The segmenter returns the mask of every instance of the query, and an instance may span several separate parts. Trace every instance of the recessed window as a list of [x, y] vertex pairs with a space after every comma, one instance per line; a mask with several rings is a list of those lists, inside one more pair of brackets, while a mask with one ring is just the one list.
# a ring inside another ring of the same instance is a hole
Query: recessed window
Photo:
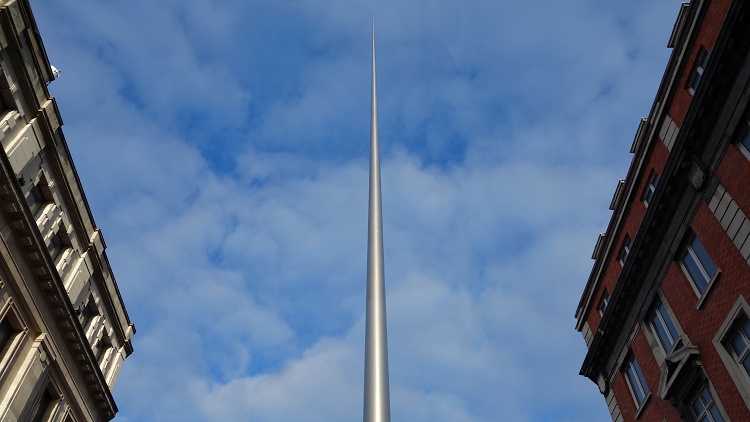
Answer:
[[12, 309], [9, 309], [2, 318], [0, 322], [0, 362], [4, 359], [8, 353], [17, 337], [21, 334], [22, 330], [15, 313]]
[[651, 170], [647, 183], [642, 196], [642, 200], [647, 207], [653, 198], [657, 184], [658, 186], [659, 179], [659, 175], [653, 170]]
[[98, 364], [103, 368], [105, 363], [105, 359], [107, 356], [109, 351], [112, 347], [112, 343], [110, 338], [106, 330], [102, 333], [102, 337], [98, 341], [95, 347], [95, 353]]
[[618, 259], [621, 265], [624, 266], [631, 252], [633, 246], [633, 242], [631, 238], [627, 235], [626, 235], [618, 257]]
[[59, 256], [63, 249], [63, 242], [61, 237], [59, 233], [55, 233], [50, 239], [47, 246], [48, 251], [52, 259], [55, 260]]
[[750, 377], [750, 319], [744, 316], [738, 322], [733, 334], [729, 339], [726, 344], [736, 362], [743, 367], [746, 374]]
[[610, 301], [610, 295], [606, 288], [604, 289], [599, 302], [598, 309], [600, 316], [604, 316], [603, 315]]
[[708, 387], [707, 383], [698, 389], [690, 404], [690, 406], [695, 422], [723, 422], [724, 420], [716, 404]]
[[739, 143], [744, 149], [746, 153], [750, 154], [750, 120], [746, 125], [745, 130], [742, 137], [738, 141]]
[[45, 389], [40, 396], [38, 402], [36, 403], [31, 415], [30, 422], [42, 422], [48, 420], [50, 415], [52, 406], [56, 398], [50, 393], [48, 389]]
[[39, 177], [37, 182], [32, 184], [25, 196], [26, 201], [31, 211], [32, 215], [35, 215], [46, 204], [53, 202], [51, 192], [46, 178], [43, 172], [42, 172]]
[[644, 402], [647, 396], [650, 391], [644, 377], [638, 362], [633, 355], [631, 356], [628, 361], [624, 369], [628, 385], [636, 403], [639, 407]]
[[668, 354], [678, 336], [678, 333], [675, 325], [666, 307], [660, 299], [654, 309], [649, 320], [650, 325], [653, 332], [656, 336], [665, 353]]
[[694, 67], [692, 72], [688, 80], [688, 86], [687, 88], [690, 94], [694, 94], [697, 90], [703, 76], [705, 70], [707, 66], [710, 54], [704, 47], [701, 47], [696, 58]]
[[46, 201], [42, 192], [38, 185], [34, 185], [29, 191], [26, 195], [26, 200], [29, 207], [33, 216], [36, 213]]
[[709, 283], [716, 272], [717, 268], [705, 248], [700, 241], [697, 236], [693, 235], [682, 256], [681, 261], [683, 267], [690, 279], [699, 297], [705, 292]]

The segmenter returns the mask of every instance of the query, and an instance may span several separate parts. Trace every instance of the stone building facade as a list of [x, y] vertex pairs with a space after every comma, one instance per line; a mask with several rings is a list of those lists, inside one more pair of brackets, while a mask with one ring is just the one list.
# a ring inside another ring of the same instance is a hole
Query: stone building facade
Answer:
[[592, 258], [596, 260], [576, 312], [577, 327], [589, 348], [580, 373], [593, 381], [604, 396], [614, 421], [750, 421], [750, 4], [748, 0], [694, 0], [681, 6], [668, 46], [673, 50], [649, 115], [640, 122], [630, 151], [634, 155], [626, 179], [619, 181], [610, 208], [614, 211], [606, 232], [599, 236]]
[[131, 342], [135, 329], [129, 318], [107, 259], [105, 242], [92, 217], [61, 128], [62, 122], [55, 100], [46, 87], [55, 78], [27, 0], [0, 0], [0, 185], [0, 421], [63, 422], [104, 421], [112, 419], [117, 411], [111, 390], [123, 362], [133, 351]]

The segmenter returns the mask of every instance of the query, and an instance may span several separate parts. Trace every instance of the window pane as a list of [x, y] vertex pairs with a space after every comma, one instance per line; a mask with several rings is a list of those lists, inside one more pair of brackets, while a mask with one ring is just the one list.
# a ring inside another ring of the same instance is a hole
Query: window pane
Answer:
[[692, 404], [692, 408], [696, 415], [700, 415], [703, 411], [704, 409], [704, 405], [700, 398], [696, 398], [693, 402]]
[[53, 401], [53, 397], [48, 390], [44, 390], [41, 396], [40, 400], [37, 404], [32, 414], [31, 422], [42, 422], [45, 415], [47, 409], [49, 408]]
[[707, 275], [710, 277], [715, 273], [716, 267], [705, 248], [696, 236], [691, 243], [691, 246]]
[[655, 332], [658, 337], [665, 352], [669, 352], [674, 342], [678, 335], [677, 330], [664, 304], [660, 301], [657, 305], [651, 320], [652, 325]]
[[723, 418], [722, 418], [717, 406], [715, 404], [710, 408], [710, 413], [712, 417], [714, 422], [723, 422]]
[[740, 328], [745, 335], [746, 337], [750, 338], [750, 319], [746, 318], [745, 318]]
[[744, 338], [739, 332], [733, 336], [730, 342], [731, 347], [734, 352], [736, 357], [741, 357], [743, 352], [747, 348], [747, 344]]
[[740, 141], [740, 142], [747, 151], [750, 152], [750, 123], [749, 123], [743, 136]]
[[741, 362], [747, 373], [750, 374], [750, 356], [748, 356]]
[[641, 389], [639, 384], [637, 375], [636, 375], [633, 367], [631, 363], [628, 368], [627, 375], [637, 402], [639, 405], [643, 401], [644, 397], [643, 391]]
[[705, 291], [708, 281], [702, 271], [698, 263], [690, 252], [691, 251], [686, 251], [683, 257], [682, 261], [692, 280], [698, 290], [701, 294]]
[[13, 329], [6, 317], [0, 324], [0, 353], [3, 352], [13, 335]]
[[28, 193], [26, 197], [27, 204], [28, 204], [31, 210], [32, 214], [35, 214], [44, 201], [44, 198], [41, 189], [37, 186], [33, 186]]
[[626, 369], [626, 375], [628, 383], [633, 392], [636, 403], [640, 405], [644, 400], [649, 391], [649, 389], [646, 383], [638, 363], [634, 356], [628, 363]]

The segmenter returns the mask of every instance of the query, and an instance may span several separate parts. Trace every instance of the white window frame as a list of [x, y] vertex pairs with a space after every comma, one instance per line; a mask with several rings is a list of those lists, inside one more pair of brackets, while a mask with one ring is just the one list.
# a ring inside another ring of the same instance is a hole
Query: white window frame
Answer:
[[[639, 414], [641, 409], [651, 396], [651, 392], [645, 380], [645, 377], [635, 356], [631, 353], [622, 369], [627, 384], [633, 398], [635, 404], [638, 410], [635, 414]], [[641, 398], [639, 401], [639, 395]]]
[[750, 120], [746, 121], [744, 130], [742, 136], [738, 139], [736, 143], [742, 153], [750, 160]]
[[[706, 380], [697, 387], [691, 396], [689, 401], [685, 405], [690, 409], [690, 413], [694, 421], [707, 422], [726, 422], [729, 420], [723, 410], [710, 383]], [[700, 401], [703, 406], [703, 411], [697, 414], [693, 406], [696, 401]], [[720, 419], [716, 419], [711, 411], [711, 408], [715, 408]], [[704, 396], [701, 394], [705, 391], [711, 400], [706, 401]]]
[[648, 207], [653, 198], [657, 186], [659, 181], [659, 175], [653, 168], [651, 171], [641, 199], [645, 206]]
[[620, 251], [618, 255], [618, 260], [623, 268], [627, 261], [632, 251], [633, 244], [633, 240], [626, 234], [621, 247]]
[[[654, 338], [660, 349], [663, 353], [662, 357], [668, 355], [672, 350], [682, 332], [678, 323], [664, 299], [660, 295], [653, 306], [648, 318], [647, 323], [650, 333]], [[655, 325], [655, 320], [661, 325], [671, 344], [667, 348]], [[667, 322], [667, 318], [676, 332], [674, 333], [670, 332]], [[659, 308], [661, 304], [663, 310]]]
[[12, 299], [8, 299], [0, 312], [0, 320], [8, 320], [15, 333], [8, 342], [3, 350], [0, 350], [0, 385], [4, 382], [10, 368], [13, 366], [13, 362], [16, 360], [29, 331], [27, 325], [21, 317], [21, 315]]
[[727, 343], [735, 332], [738, 323], [741, 319], [746, 317], [750, 318], [750, 305], [744, 296], [740, 295], [726, 317], [713, 340], [713, 345], [726, 368], [736, 387], [748, 409], [750, 409], [750, 374], [736, 360]]
[[[698, 236], [691, 232], [685, 245], [684, 250], [680, 255], [679, 263], [691, 286], [699, 299], [696, 308], [699, 309], [701, 308], [705, 299], [722, 272], [713, 260], [705, 247], [698, 237]], [[685, 262], [688, 257], [697, 265], [698, 276], [702, 278], [701, 282], [706, 285], [701, 289]], [[713, 269], [710, 275], [706, 267], [707, 263], [703, 262], [695, 250], [694, 246], [696, 242], [704, 249]]]
[[603, 317], [605, 311], [610, 302], [611, 298], [611, 296], [607, 289], [605, 288], [602, 293], [599, 303], [598, 308], [599, 315]]
[[689, 78], [687, 87], [688, 91], [691, 95], [694, 95], [700, 85], [702, 78], [708, 63], [710, 57], [710, 53], [705, 47], [701, 46], [696, 57], [694, 64], [693, 69]]

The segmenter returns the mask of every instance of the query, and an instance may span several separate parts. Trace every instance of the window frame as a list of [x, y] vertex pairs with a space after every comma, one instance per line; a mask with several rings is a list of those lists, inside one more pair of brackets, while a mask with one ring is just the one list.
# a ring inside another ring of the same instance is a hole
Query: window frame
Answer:
[[[652, 335], [662, 352], [664, 357], [671, 353], [682, 334], [682, 332], [676, 318], [673, 314], [663, 298], [659, 295], [652, 306], [651, 310], [648, 315], [646, 323], [649, 329], [648, 333]], [[668, 336], [671, 342], [668, 347], [664, 344], [664, 340], [660, 334], [658, 328], [662, 329], [663, 333]], [[661, 324], [661, 327], [656, 326], [655, 320]], [[670, 330], [669, 324], [675, 331]]]
[[[729, 421], [717, 397], [716, 393], [707, 379], [696, 386], [690, 396], [690, 399], [685, 402], [685, 407], [689, 409], [689, 412], [695, 422], [725, 422]], [[695, 412], [694, 403], [700, 400], [703, 405], [703, 411], [699, 414]], [[707, 403], [706, 398], [704, 394], [704, 391], [710, 399]], [[709, 409], [715, 408], [717, 415]], [[716, 420], [715, 416], [717, 416], [721, 419]]]
[[607, 289], [605, 288], [602, 293], [600, 297], [599, 303], [597, 307], [600, 317], [603, 317], [607, 307], [609, 304], [611, 300], [611, 296]]
[[[33, 422], [32, 417], [39, 416], [38, 422], [50, 422], [59, 420], [61, 416], [65, 416], [64, 412], [66, 407], [62, 396], [62, 391], [51, 375], [48, 375], [40, 379], [32, 394], [33, 400], [29, 401], [21, 415], [21, 420], [28, 420]], [[39, 407], [42, 399], [45, 393], [50, 397], [50, 401], [43, 409]]]
[[704, 46], [700, 46], [699, 50], [694, 61], [690, 75], [686, 82], [686, 88], [691, 95], [694, 95], [699, 87], [708, 64], [711, 54]]
[[13, 331], [10, 337], [0, 350], [0, 384], [3, 384], [5, 378], [8, 374], [8, 370], [13, 367], [13, 363], [17, 358], [28, 333], [28, 326], [21, 317], [19, 312], [12, 298], [9, 298], [0, 312], [0, 321], [8, 321]]
[[750, 305], [743, 295], [740, 295], [726, 317], [716, 334], [713, 340], [713, 345], [722, 361], [744, 402], [748, 409], [750, 409], [750, 375], [743, 366], [739, 365], [732, 353], [728, 348], [728, 344], [742, 318], [750, 318]]
[[[621, 370], [625, 377], [626, 384], [627, 384], [637, 409], [636, 415], [640, 414], [641, 410], [649, 400], [651, 396], [651, 391], [645, 379], [645, 377], [637, 360], [632, 351], [625, 361]], [[639, 394], [641, 398], [639, 399]]]
[[620, 264], [624, 267], [632, 251], [633, 245], [633, 241], [630, 236], [626, 234], [623, 240], [621, 248], [618, 254], [618, 260]]
[[735, 143], [743, 154], [750, 160], [750, 120], [746, 120], [744, 129], [741, 134], [737, 139]]
[[648, 207], [652, 200], [659, 182], [660, 177], [658, 173], [653, 169], [651, 169], [648, 180], [647, 180], [641, 199], [645, 206]]
[[[687, 279], [699, 300], [695, 309], [700, 309], [716, 281], [720, 277], [721, 271], [697, 235], [691, 231], [687, 237], [679, 257], [679, 264]], [[713, 270], [710, 275], [706, 263], [701, 259], [701, 255], [707, 258]], [[695, 266], [687, 265], [686, 260], [689, 256]], [[693, 274], [693, 269], [697, 269], [698, 274]], [[700, 280], [695, 280], [697, 276], [702, 276]], [[702, 281], [702, 288], [697, 282]], [[698, 245], [701, 250], [696, 251]]]

